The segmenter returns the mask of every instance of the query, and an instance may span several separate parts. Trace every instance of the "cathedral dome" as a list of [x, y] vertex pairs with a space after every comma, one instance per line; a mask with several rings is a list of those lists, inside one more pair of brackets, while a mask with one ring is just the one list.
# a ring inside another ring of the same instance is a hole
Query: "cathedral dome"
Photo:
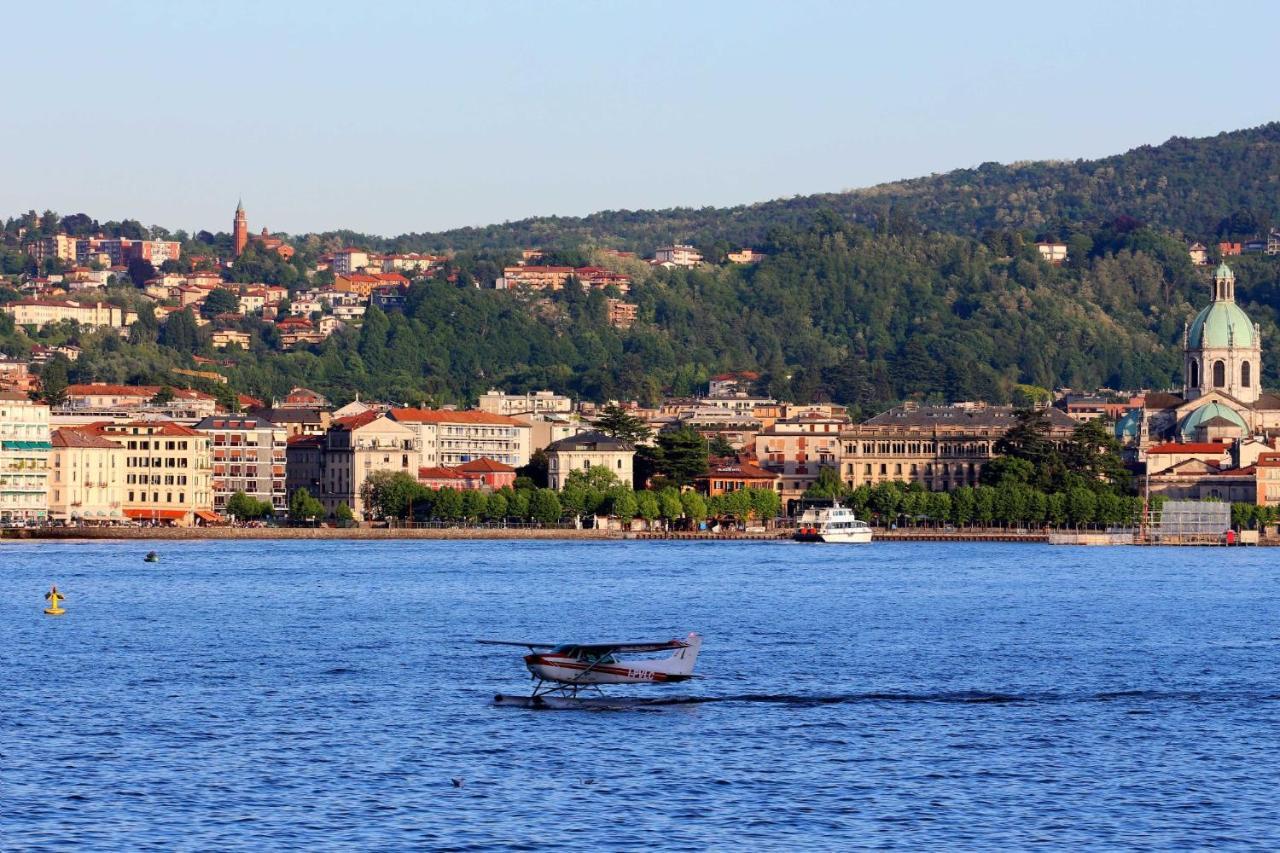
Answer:
[[1248, 428], [1242, 417], [1232, 408], [1219, 402], [1215, 401], [1199, 407], [1186, 417], [1179, 430], [1184, 440], [1193, 440], [1197, 428], [1203, 425], [1207, 425], [1216, 418], [1221, 418], [1240, 429], [1243, 434], [1248, 434]]
[[1238, 347], [1251, 347], [1255, 344], [1254, 326], [1243, 310], [1232, 301], [1215, 301], [1199, 312], [1190, 327], [1187, 344], [1190, 349]]

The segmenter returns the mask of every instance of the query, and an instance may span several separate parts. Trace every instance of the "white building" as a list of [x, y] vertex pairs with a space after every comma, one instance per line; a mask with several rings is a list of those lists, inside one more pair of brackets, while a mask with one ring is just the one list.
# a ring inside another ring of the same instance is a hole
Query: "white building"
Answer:
[[354, 248], [346, 248], [334, 252], [332, 270], [335, 275], [348, 275], [369, 266], [370, 262], [369, 254], [366, 250]]
[[522, 420], [482, 411], [457, 411], [404, 408], [391, 410], [390, 415], [396, 421], [413, 429], [420, 438], [423, 467], [457, 466], [484, 457], [516, 468], [529, 464], [531, 433], [530, 424]]
[[31, 401], [25, 393], [0, 390], [0, 522], [45, 522], [48, 517], [48, 467], [51, 448], [50, 411], [47, 405]]
[[508, 394], [496, 389], [492, 389], [479, 397], [479, 409], [484, 412], [511, 417], [538, 414], [568, 414], [572, 412], [573, 406], [571, 399], [548, 390], [537, 391], [524, 394]]
[[84, 326], [103, 327], [123, 329], [137, 321], [137, 314], [104, 302], [83, 303], [67, 300], [43, 299], [23, 299], [4, 305], [3, 310], [12, 316], [15, 325], [41, 327], [67, 320], [72, 320]]
[[655, 261], [661, 264], [670, 264], [680, 267], [695, 267], [703, 263], [703, 256], [692, 246], [680, 244], [658, 248], [655, 254]]
[[66, 522], [89, 523], [119, 522], [124, 520], [126, 448], [99, 435], [68, 428], [53, 430], [52, 439], [49, 492], [49, 514], [52, 519]]
[[625, 485], [631, 485], [633, 480], [634, 447], [627, 443], [599, 432], [587, 432], [554, 442], [546, 448], [548, 463], [548, 486], [558, 491], [563, 488], [569, 473], [575, 470], [589, 471], [592, 467], [600, 467], [606, 469]]

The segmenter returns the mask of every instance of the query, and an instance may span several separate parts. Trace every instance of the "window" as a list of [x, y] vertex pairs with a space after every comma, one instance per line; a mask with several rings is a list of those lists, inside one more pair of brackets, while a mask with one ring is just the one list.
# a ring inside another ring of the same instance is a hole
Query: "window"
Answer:
[[619, 470], [623, 467], [623, 463], [621, 459], [617, 459], [616, 466]]
[[1251, 364], [1247, 361], [1242, 364], [1241, 371], [1241, 386], [1245, 388], [1251, 387]]
[[1215, 388], [1223, 388], [1226, 384], [1225, 371], [1226, 373], [1225, 363], [1221, 360], [1217, 360], [1213, 366], [1213, 380]]
[[1198, 362], [1192, 360], [1189, 365], [1189, 387], [1194, 388], [1198, 388], [1200, 383], [1199, 380], [1199, 367]]

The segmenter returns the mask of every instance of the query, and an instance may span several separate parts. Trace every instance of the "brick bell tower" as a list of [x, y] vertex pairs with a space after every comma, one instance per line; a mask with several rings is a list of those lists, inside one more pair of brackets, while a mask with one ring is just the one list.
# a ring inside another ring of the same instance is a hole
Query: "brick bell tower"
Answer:
[[238, 201], [233, 224], [233, 239], [234, 253], [236, 257], [241, 256], [247, 246], [248, 238], [247, 218], [243, 207], [242, 202]]

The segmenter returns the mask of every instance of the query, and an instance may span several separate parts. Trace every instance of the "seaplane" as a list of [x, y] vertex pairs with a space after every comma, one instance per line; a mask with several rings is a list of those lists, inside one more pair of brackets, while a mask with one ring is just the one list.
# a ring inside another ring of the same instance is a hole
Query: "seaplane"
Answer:
[[[523, 660], [535, 684], [530, 696], [495, 695], [495, 704], [534, 708], [567, 708], [584, 706], [579, 698], [579, 691], [591, 691], [603, 698], [602, 686], [629, 684], [668, 684], [686, 681], [696, 677], [693, 672], [703, 639], [697, 632], [691, 632], [687, 637], [661, 641], [605, 643], [546, 643], [481, 639], [478, 644], [522, 647], [530, 650]], [[631, 657], [635, 655], [649, 655], [670, 650], [667, 657]]]

